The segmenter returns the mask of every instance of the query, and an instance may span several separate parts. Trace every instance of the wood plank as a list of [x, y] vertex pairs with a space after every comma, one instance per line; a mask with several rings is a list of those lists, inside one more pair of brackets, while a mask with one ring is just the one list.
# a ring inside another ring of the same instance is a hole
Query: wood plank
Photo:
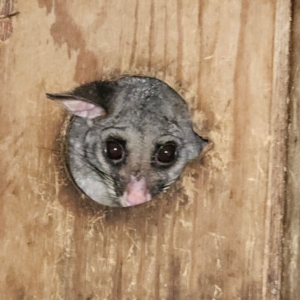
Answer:
[[[19, 17], [13, 20], [14, 32], [7, 42], [0, 44], [1, 153], [5, 153], [0, 161], [0, 235], [2, 242], [0, 249], [0, 293], [9, 299], [279, 299], [281, 267], [280, 263], [284, 186], [287, 73], [288, 38], [290, 18], [289, 1], [277, 0], [250, 1], [142, 0], [72, 2], [72, 1], [29, 0], [18, 4]], [[127, 73], [154, 76], [165, 81], [181, 93], [188, 103], [196, 130], [212, 142], [212, 149], [188, 165], [179, 181], [165, 194], [145, 205], [124, 209], [111, 209], [95, 204], [79, 194], [66, 177], [61, 162], [61, 130], [66, 116], [62, 109], [45, 98], [45, 92], [65, 91], [83, 82], [115, 76]]]
[[299, 142], [300, 134], [299, 128], [300, 112], [300, 91], [299, 87], [300, 81], [300, 75], [299, 70], [300, 58], [299, 54], [300, 46], [299, 38], [300, 28], [300, 1], [293, 1], [293, 13], [291, 37], [291, 55], [290, 62], [291, 68], [290, 72], [289, 109], [288, 143], [287, 160], [287, 181], [286, 200], [284, 236], [283, 276], [282, 279], [282, 299], [298, 299], [300, 292], [299, 282], [300, 278], [300, 239], [299, 235], [300, 229], [300, 192], [299, 188], [300, 184], [300, 146]]
[[0, 0], [0, 42], [2, 41], [6, 41], [11, 35], [13, 31], [12, 23], [11, 18], [15, 12], [14, 9], [14, 4], [15, 4], [14, 0]]

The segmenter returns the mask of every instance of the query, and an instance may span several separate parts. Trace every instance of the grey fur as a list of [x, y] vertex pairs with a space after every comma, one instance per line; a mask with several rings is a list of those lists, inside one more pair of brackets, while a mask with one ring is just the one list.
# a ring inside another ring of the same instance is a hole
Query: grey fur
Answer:
[[[120, 199], [130, 179], [130, 175], [137, 175], [145, 177], [151, 195], [155, 196], [161, 191], [165, 189], [178, 178], [184, 167], [186, 162], [197, 157], [207, 143], [193, 131], [186, 103], [176, 92], [163, 82], [154, 78], [126, 76], [116, 81], [108, 82], [95, 82], [81, 86], [70, 93], [64, 94], [46, 94], [49, 98], [57, 100], [78, 99], [97, 104], [105, 109], [108, 115], [90, 119], [75, 116], [70, 124], [68, 138], [70, 159], [69, 163], [71, 172], [75, 181], [85, 194], [97, 202], [109, 206], [122, 206]], [[118, 167], [108, 161], [104, 154], [105, 142], [108, 137], [114, 137], [119, 138], [126, 142], [126, 162]], [[177, 155], [176, 160], [169, 168], [153, 166], [153, 155], [158, 146], [167, 142], [174, 142], [177, 146]]]

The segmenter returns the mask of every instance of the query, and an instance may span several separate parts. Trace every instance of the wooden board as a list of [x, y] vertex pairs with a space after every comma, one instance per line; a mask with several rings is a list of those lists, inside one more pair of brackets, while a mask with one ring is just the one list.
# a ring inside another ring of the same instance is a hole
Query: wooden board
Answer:
[[0, 0], [0, 42], [3, 42], [7, 40], [11, 35], [13, 30], [11, 18], [15, 12], [14, 9], [15, 4], [13, 0]]
[[299, 127], [300, 113], [300, 75], [299, 71], [300, 59], [300, 43], [299, 39], [300, 29], [300, 0], [293, 1], [293, 15], [291, 37], [291, 49], [290, 62], [291, 68], [290, 72], [289, 105], [289, 112], [288, 117], [289, 123], [288, 130], [289, 140], [288, 138], [287, 175], [287, 183], [286, 200], [284, 236], [283, 276], [282, 289], [282, 299], [298, 299], [300, 292], [300, 287], [299, 283], [300, 277], [300, 204], [299, 200], [300, 198], [300, 135]]
[[[243, 1], [151, 0], [73, 1], [18, 1], [16, 9], [22, 13], [13, 19], [14, 34], [0, 46], [1, 154], [0, 167], [0, 238], [0, 294], [6, 299], [208, 299], [279, 299], [281, 279], [281, 248], [284, 184], [287, 83], [287, 60], [290, 17], [289, 2], [281, 0]], [[168, 193], [147, 204], [127, 209], [110, 209], [96, 204], [81, 196], [68, 181], [61, 167], [60, 133], [66, 116], [63, 110], [45, 98], [45, 93], [65, 91], [83, 82], [115, 76], [126, 73], [154, 76], [165, 81], [182, 94], [188, 103], [196, 131], [210, 140], [212, 149], [188, 165], [181, 178]]]

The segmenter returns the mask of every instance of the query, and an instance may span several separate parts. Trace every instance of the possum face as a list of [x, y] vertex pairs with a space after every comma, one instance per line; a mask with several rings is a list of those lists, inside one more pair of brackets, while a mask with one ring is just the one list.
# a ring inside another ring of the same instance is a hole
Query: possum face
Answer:
[[186, 162], [194, 158], [200, 153], [206, 142], [193, 131], [186, 104], [175, 91], [162, 82], [154, 78], [134, 77], [125, 77], [113, 82], [95, 82], [79, 87], [70, 93], [62, 94], [47, 94], [49, 98], [61, 101], [75, 116], [70, 125], [68, 137], [69, 141], [70, 169], [75, 181], [82, 190], [95, 201], [110, 206], [131, 206], [143, 203], [149, 200], [160, 192], [168, 188], [178, 177], [185, 166]]

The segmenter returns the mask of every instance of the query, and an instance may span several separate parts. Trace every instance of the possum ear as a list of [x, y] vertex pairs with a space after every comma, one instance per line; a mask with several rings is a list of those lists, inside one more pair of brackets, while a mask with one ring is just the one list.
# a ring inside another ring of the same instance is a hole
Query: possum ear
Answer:
[[97, 81], [92, 83], [83, 85], [78, 87], [69, 93], [55, 94], [45, 94], [49, 99], [58, 101], [62, 103], [68, 111], [75, 115], [83, 118], [92, 119], [98, 117], [105, 117], [109, 111], [111, 106], [112, 100], [116, 91], [116, 84], [113, 82], [101, 82]]
[[47, 93], [46, 95], [49, 99], [54, 100], [56, 100], [62, 103], [68, 111], [75, 115], [83, 118], [92, 119], [101, 116], [106, 116], [106, 112], [105, 109], [100, 106], [97, 106], [89, 101], [88, 99], [80, 98], [70, 94], [49, 94]]

